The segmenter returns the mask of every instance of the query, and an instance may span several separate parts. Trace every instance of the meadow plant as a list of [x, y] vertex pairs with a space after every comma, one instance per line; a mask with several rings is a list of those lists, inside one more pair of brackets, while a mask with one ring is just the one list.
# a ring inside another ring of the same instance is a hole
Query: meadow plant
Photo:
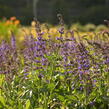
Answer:
[[[3, 109], [108, 109], [109, 107], [109, 67], [108, 69], [109, 63], [109, 58], [108, 51], [109, 45], [106, 40], [99, 44], [98, 40], [102, 41], [99, 37], [93, 40], [89, 38], [84, 39], [82, 36], [79, 36], [79, 40], [75, 35], [75, 31], [69, 29], [66, 34], [64, 31], [64, 26], [62, 22], [62, 16], [59, 15], [60, 22], [61, 26], [59, 30], [60, 36], [58, 36], [54, 39], [52, 36], [46, 39], [42, 36], [45, 34], [40, 28], [40, 24], [37, 20], [36, 25], [36, 29], [37, 33], [35, 38], [33, 35], [25, 36], [25, 40], [23, 41], [23, 45], [22, 49], [17, 47], [15, 38], [13, 33], [9, 44], [4, 40], [0, 45], [0, 108]], [[70, 33], [70, 37], [66, 36]], [[101, 36], [104, 37], [102, 32]]]
[[[1, 20], [0, 21], [0, 40], [4, 40], [5, 38], [5, 40], [9, 40], [10, 39], [11, 31], [12, 31], [16, 34], [17, 34], [20, 24], [20, 22], [17, 18], [13, 16], [13, 17], [8, 18], [10, 19], [4, 18]], [[0, 41], [0, 42], [1, 42], [2, 41]]]

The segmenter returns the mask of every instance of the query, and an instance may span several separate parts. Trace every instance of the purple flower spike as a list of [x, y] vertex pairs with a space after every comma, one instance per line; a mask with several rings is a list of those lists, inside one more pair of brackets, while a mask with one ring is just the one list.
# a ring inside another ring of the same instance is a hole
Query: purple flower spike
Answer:
[[44, 76], [41, 72], [38, 76], [39, 79], [42, 79]]
[[90, 102], [90, 105], [93, 106], [94, 104], [94, 102]]
[[60, 34], [64, 34], [64, 27], [60, 27], [62, 28], [58, 28], [60, 29], [58, 30]]
[[37, 38], [39, 41], [42, 40], [42, 36], [38, 36], [38, 38]]
[[16, 42], [14, 34], [11, 38], [11, 45], [14, 50], [16, 47]]

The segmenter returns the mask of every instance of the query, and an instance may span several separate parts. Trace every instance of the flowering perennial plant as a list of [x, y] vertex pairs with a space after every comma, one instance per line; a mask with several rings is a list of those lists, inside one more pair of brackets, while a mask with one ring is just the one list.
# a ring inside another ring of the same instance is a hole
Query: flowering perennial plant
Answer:
[[[102, 43], [98, 43], [98, 39], [94, 40], [90, 39], [85, 39], [80, 35], [79, 38], [75, 37], [75, 31], [70, 30], [64, 33], [63, 23], [60, 31], [59, 29], [60, 36], [58, 36], [54, 39], [48, 35], [49, 39], [44, 39], [42, 32], [40, 29], [40, 25], [38, 23], [38, 27], [36, 26], [37, 33], [37, 38], [31, 35], [25, 37], [22, 48], [18, 48], [15, 38], [13, 34], [12, 35], [10, 43], [3, 41], [0, 45], [0, 109], [58, 109], [108, 109], [109, 107], [109, 57], [108, 52], [109, 45], [107, 42], [108, 38], [106, 42], [99, 39]], [[71, 35], [69, 39], [67, 36], [67, 33]], [[65, 37], [62, 36], [65, 35]]]

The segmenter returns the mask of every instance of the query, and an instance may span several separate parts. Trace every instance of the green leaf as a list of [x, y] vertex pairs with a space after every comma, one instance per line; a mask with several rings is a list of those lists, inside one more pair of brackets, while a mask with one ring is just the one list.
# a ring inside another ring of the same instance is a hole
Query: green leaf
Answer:
[[78, 98], [76, 96], [72, 95], [66, 95], [66, 98], [72, 101], [73, 100], [74, 101], [78, 101]]
[[0, 98], [0, 102], [1, 102], [4, 107], [5, 105], [5, 100], [1, 95]]
[[37, 109], [43, 109], [43, 107], [38, 107], [40, 108], [34, 108]]
[[58, 97], [60, 101], [64, 101], [65, 100], [64, 96], [60, 95], [58, 95]]
[[48, 83], [48, 88], [51, 90], [53, 90], [55, 87], [54, 83], [50, 83], [49, 85]]
[[29, 98], [26, 102], [26, 108], [24, 109], [30, 109], [30, 105], [31, 105]]

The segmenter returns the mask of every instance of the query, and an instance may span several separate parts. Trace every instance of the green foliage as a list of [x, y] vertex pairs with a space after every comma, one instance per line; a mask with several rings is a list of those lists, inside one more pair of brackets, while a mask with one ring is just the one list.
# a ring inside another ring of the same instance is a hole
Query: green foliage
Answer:
[[[102, 70], [106, 67], [104, 66], [102, 66], [100, 70], [102, 71], [102, 74], [99, 76], [97, 73], [96, 75], [90, 74], [92, 80], [95, 79], [98, 81], [94, 84], [97, 86], [92, 88], [94, 89], [91, 89], [91, 93], [87, 95], [87, 88], [90, 86], [87, 86], [88, 82], [87, 80], [86, 82], [87, 75], [85, 76], [83, 80], [84, 84], [81, 84], [79, 79], [78, 76], [63, 75], [63, 73], [58, 70], [58, 73], [56, 73], [55, 60], [60, 57], [59, 56], [53, 55], [47, 57], [51, 63], [47, 70], [47, 72], [44, 72], [44, 78], [40, 79], [39, 77], [38, 79], [38, 72], [36, 71], [32, 72], [28, 72], [28, 76], [24, 76], [24, 73], [20, 72], [11, 79], [13, 80], [6, 80], [8, 79], [10, 75], [7, 75], [7, 77], [5, 77], [1, 75], [1, 78], [0, 79], [2, 84], [0, 85], [4, 88], [0, 90], [1, 91], [0, 96], [0, 108], [9, 109], [44, 109], [53, 108], [58, 109], [62, 108], [62, 109], [66, 108], [75, 109], [79, 108], [90, 109], [95, 109], [102, 108], [106, 107], [107, 104], [109, 104], [109, 98], [108, 100], [109, 95], [109, 91], [108, 93], [109, 88], [108, 84], [109, 82], [107, 77], [109, 76], [108, 73], [109, 72], [105, 72]], [[72, 81], [74, 83], [73, 85], [74, 89], [71, 89], [71, 85]], [[85, 87], [81, 90], [77, 89], [81, 86], [81, 87]], [[94, 102], [94, 106], [90, 104], [93, 100]], [[96, 77], [98, 75], [99, 77], [100, 78]], [[95, 78], [92, 77], [95, 76]]]
[[10, 40], [9, 39], [12, 31], [14, 34], [17, 34], [18, 30], [18, 26], [14, 24], [8, 24], [12, 22], [10, 20], [8, 23], [8, 20], [6, 21], [0, 21], [0, 39]]
[[96, 31], [100, 31], [107, 30], [109, 29], [107, 27], [103, 25], [100, 25], [96, 27]]

